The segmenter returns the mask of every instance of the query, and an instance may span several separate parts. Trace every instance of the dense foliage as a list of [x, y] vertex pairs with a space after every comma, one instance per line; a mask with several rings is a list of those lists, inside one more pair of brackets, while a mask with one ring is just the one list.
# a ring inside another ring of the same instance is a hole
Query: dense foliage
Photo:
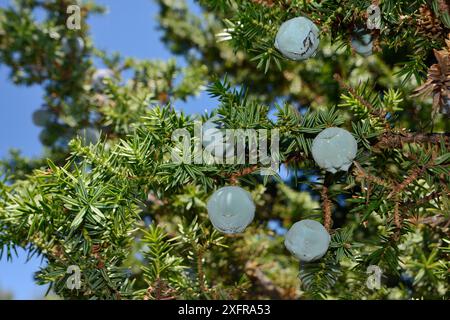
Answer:
[[[11, 80], [18, 85], [40, 84], [46, 90], [42, 101], [35, 104], [42, 112], [34, 121], [43, 127], [40, 137], [46, 151], [43, 159], [25, 159], [15, 152], [1, 162], [0, 207], [0, 251], [14, 260], [14, 248], [21, 247], [46, 258], [47, 264], [36, 273], [36, 282], [50, 286], [59, 296], [71, 299], [185, 299], [249, 298], [448, 299], [450, 278], [450, 149], [448, 103], [450, 99], [450, 2], [443, 0], [199, 0], [202, 14], [194, 14], [184, 0], [158, 0], [160, 25], [165, 45], [188, 62], [186, 67], [179, 67], [175, 61], [140, 61], [96, 49], [90, 37], [87, 17], [104, 11], [92, 1], [81, 1], [81, 30], [67, 29], [67, 8], [74, 0], [15, 0], [15, 5], [0, 9], [0, 63], [11, 69]], [[176, 144], [171, 137], [174, 130], [184, 128], [193, 134], [194, 122], [212, 115], [188, 115], [177, 111], [172, 103], [192, 96], [205, 89], [218, 100], [214, 113], [220, 114], [227, 129], [278, 129], [280, 133], [280, 160], [289, 173], [288, 178], [261, 175], [259, 164], [178, 164], [171, 162], [171, 153]], [[251, 192], [256, 205], [255, 221], [240, 235], [223, 235], [214, 229], [207, 217], [206, 200], [218, 187], [236, 184]], [[326, 127], [345, 127], [358, 141], [358, 154], [349, 171], [331, 174], [319, 169], [311, 156], [312, 139]], [[320, 47], [316, 56], [301, 62], [287, 61], [273, 45], [280, 23], [297, 16], [308, 16], [320, 29]], [[331, 247], [323, 258], [315, 262], [298, 264], [283, 244], [285, 231], [298, 221], [307, 218], [322, 222], [331, 234]], [[374, 53], [368, 57], [356, 54], [350, 43], [361, 28], [372, 37]], [[381, 10], [381, 28], [366, 30], [369, 5], [378, 5]], [[366, 285], [369, 265], [376, 265], [384, 272], [379, 290]], [[69, 290], [67, 268], [73, 264], [81, 268], [81, 288]], [[113, 73], [102, 81], [93, 60], [99, 61]], [[36, 10], [45, 10], [46, 18], [39, 21], [35, 16]]]

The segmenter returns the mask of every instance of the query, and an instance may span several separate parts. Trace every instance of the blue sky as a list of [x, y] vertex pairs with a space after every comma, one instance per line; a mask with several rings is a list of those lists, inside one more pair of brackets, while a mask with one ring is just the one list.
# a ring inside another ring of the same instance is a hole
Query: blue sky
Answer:
[[[166, 59], [173, 57], [160, 40], [161, 33], [155, 29], [157, 25], [155, 18], [158, 11], [157, 5], [151, 0], [135, 0], [131, 1], [119, 0], [97, 0], [96, 2], [107, 7], [109, 12], [105, 15], [98, 15], [90, 18], [91, 33], [95, 44], [98, 48], [114, 51], [118, 51], [123, 55], [143, 59]], [[32, 112], [41, 106], [43, 91], [39, 86], [27, 87], [17, 87], [8, 80], [9, 69], [0, 65], [0, 157], [6, 157], [10, 148], [20, 149], [24, 155], [31, 157], [41, 155], [42, 146], [38, 140], [39, 128], [33, 125], [31, 118]], [[38, 270], [41, 263], [40, 258], [34, 258], [26, 263], [26, 255], [23, 251], [19, 251], [19, 255], [12, 263], [6, 261], [4, 256], [0, 261], [0, 290], [12, 291], [16, 299], [30, 299], [42, 297], [46, 288], [35, 285], [32, 278], [34, 271]], [[175, 106], [188, 113], [201, 112], [206, 109], [210, 110], [214, 108], [215, 102], [209, 99], [206, 93], [202, 93], [199, 97], [191, 99], [186, 103], [180, 103]], [[0, 7], [6, 7], [13, 0], [0, 0]], [[184, 62], [179, 59], [180, 64]]]

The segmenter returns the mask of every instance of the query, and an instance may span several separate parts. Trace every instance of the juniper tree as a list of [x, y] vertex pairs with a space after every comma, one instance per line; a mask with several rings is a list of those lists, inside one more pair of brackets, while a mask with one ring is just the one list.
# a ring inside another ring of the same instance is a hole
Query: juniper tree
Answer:
[[[35, 280], [67, 299], [136, 299], [347, 298], [354, 299], [407, 298], [448, 299], [450, 235], [449, 169], [450, 33], [449, 2], [444, 0], [370, 1], [200, 0], [202, 14], [194, 14], [184, 1], [159, 0], [159, 22], [165, 44], [176, 55], [183, 56], [189, 64], [183, 68], [174, 61], [137, 60], [94, 48], [86, 21], [90, 15], [104, 12], [93, 1], [45, 0], [17, 0], [15, 5], [0, 9], [0, 62], [9, 68], [12, 81], [18, 85], [40, 84], [45, 90], [42, 102], [36, 104], [35, 123], [43, 128], [40, 138], [47, 151], [41, 159], [26, 159], [16, 152], [1, 162], [0, 231], [0, 251], [12, 260], [17, 247], [45, 258], [47, 264], [36, 272]], [[190, 146], [196, 146], [195, 125], [218, 115], [223, 129], [262, 129], [279, 131], [279, 161], [289, 172], [288, 178], [263, 174], [262, 164], [174, 162], [171, 156], [179, 147], [172, 134], [182, 128], [191, 135]], [[241, 234], [227, 234], [216, 230], [208, 218], [208, 200], [215, 190], [232, 185], [248, 190], [255, 205], [254, 219]], [[312, 143], [325, 128], [344, 128], [357, 141], [357, 153], [345, 170], [331, 172], [313, 158]], [[317, 27], [320, 44], [315, 56], [303, 61], [289, 61], [274, 40], [283, 22], [303, 16]], [[298, 262], [291, 253], [298, 243], [284, 245], [284, 234], [295, 222], [309, 220], [320, 222], [331, 237], [326, 255], [309, 262]], [[192, 115], [177, 111], [173, 101], [187, 99], [205, 88], [217, 101], [212, 114]], [[67, 6], [77, 4], [81, 7], [81, 29], [67, 29]], [[382, 287], [367, 286], [368, 273], [375, 266], [382, 271]], [[80, 268], [80, 286], [68, 286], [70, 265]], [[39, 23], [32, 14], [37, 9], [45, 10], [47, 17]], [[99, 59], [106, 69], [97, 70], [92, 60]], [[375, 17], [380, 25], [367, 24]], [[133, 76], [124, 82], [124, 72]]]

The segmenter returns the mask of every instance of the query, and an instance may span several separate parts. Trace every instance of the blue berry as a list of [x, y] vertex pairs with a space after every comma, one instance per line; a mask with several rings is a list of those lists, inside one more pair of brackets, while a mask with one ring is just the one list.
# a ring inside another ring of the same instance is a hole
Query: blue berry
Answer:
[[324, 130], [317, 135], [312, 144], [312, 154], [314, 159], [318, 166], [330, 172], [335, 173], [338, 171], [347, 171], [351, 165], [357, 153], [357, 142], [351, 133], [344, 129], [332, 127]]
[[255, 212], [255, 206], [250, 193], [242, 188], [235, 186], [226, 186], [228, 187], [223, 187], [214, 192], [207, 203], [207, 209], [209, 218], [214, 227], [221, 232], [228, 234], [240, 233], [244, 231], [247, 226], [252, 222]]
[[304, 60], [309, 58], [315, 54], [319, 45], [319, 30], [315, 24], [312, 21], [305, 17], [297, 17], [284, 22], [280, 27], [276, 36], [275, 43], [275, 47], [287, 58], [293, 60]]
[[322, 224], [314, 220], [310, 220], [306, 219], [295, 223], [287, 233], [285, 237], [285, 246], [295, 257], [301, 261], [308, 262], [320, 259], [324, 256], [328, 249], [331, 238], [329, 234]]
[[372, 55], [373, 49], [373, 44], [372, 37], [370, 33], [365, 33], [359, 30], [352, 36], [351, 43], [351, 44], [354, 50], [361, 55], [366, 57]]

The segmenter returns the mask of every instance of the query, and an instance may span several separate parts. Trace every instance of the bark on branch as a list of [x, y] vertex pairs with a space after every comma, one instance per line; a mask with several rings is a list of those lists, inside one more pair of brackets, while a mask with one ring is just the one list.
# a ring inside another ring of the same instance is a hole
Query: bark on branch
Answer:
[[286, 299], [292, 299], [291, 293], [287, 290], [279, 287], [275, 284], [261, 271], [256, 262], [252, 261], [248, 261], [245, 266], [245, 272], [248, 277], [264, 292], [264, 294], [269, 296], [273, 299], [277, 300]]
[[443, 140], [446, 146], [450, 146], [450, 133], [396, 133], [388, 132], [390, 133], [385, 133], [379, 137], [379, 141], [374, 145], [375, 148], [380, 149], [385, 149], [400, 148], [405, 143], [425, 143], [438, 144]]

